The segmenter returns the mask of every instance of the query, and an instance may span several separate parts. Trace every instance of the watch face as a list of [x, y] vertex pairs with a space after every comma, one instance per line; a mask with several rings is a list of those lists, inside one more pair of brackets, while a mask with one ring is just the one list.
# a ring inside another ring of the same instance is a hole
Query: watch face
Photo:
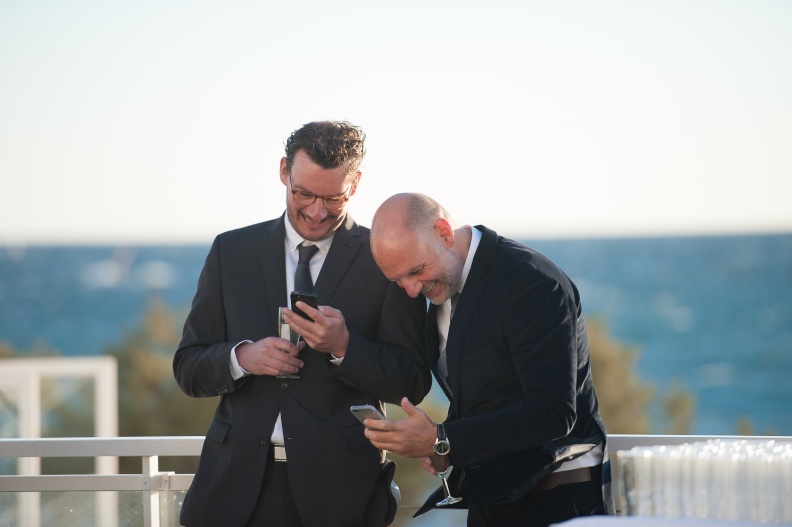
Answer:
[[434, 445], [434, 450], [437, 455], [445, 455], [449, 453], [450, 449], [450, 444], [447, 442], [449, 441], [441, 440]]

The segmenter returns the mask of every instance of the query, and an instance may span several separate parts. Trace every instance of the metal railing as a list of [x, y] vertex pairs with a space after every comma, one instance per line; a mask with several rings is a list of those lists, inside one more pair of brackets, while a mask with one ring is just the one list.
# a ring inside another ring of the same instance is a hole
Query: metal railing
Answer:
[[[101, 437], [79, 438], [0, 439], [0, 458], [91, 457], [137, 457], [141, 458], [141, 473], [135, 474], [4, 475], [0, 475], [0, 492], [20, 493], [20, 527], [34, 527], [40, 524], [38, 492], [96, 492], [96, 524], [101, 525], [118, 525], [117, 497], [113, 491], [135, 491], [143, 493], [142, 515], [144, 527], [159, 527], [163, 516], [161, 494], [174, 491], [187, 491], [193, 479], [193, 474], [179, 474], [159, 471], [159, 456], [199, 456], [204, 440], [203, 436], [174, 436], [170, 437]], [[611, 460], [614, 464], [614, 473], [618, 473], [616, 452], [639, 446], [674, 445], [718, 439], [725, 440], [755, 440], [792, 442], [792, 437], [774, 436], [633, 435], [609, 435], [608, 446]], [[401, 507], [414, 507], [403, 503]]]
[[[144, 493], [142, 514], [145, 527], [157, 527], [161, 526], [160, 493], [170, 491], [187, 491], [193, 479], [193, 474], [179, 474], [159, 471], [159, 456], [199, 456], [204, 440], [203, 436], [170, 436], [166, 437], [108, 437], [17, 439], [0, 439], [0, 458], [51, 457], [59, 458], [70, 457], [137, 457], [141, 458], [141, 474], [80, 474], [58, 475], [0, 475], [0, 492], [38, 493], [43, 492], [96, 492], [96, 521], [98, 525], [118, 525], [118, 513], [117, 496], [110, 491], [138, 491]], [[37, 494], [22, 496], [20, 500], [20, 527], [34, 527], [40, 524]]]

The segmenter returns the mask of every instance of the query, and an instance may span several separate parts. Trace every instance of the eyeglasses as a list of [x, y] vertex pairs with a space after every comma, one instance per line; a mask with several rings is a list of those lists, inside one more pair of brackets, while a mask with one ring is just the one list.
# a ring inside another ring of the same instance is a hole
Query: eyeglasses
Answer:
[[[339, 210], [345, 206], [349, 199], [349, 196], [338, 195], [332, 196], [322, 196], [313, 194], [303, 190], [295, 190], [292, 183], [291, 176], [289, 176], [289, 182], [291, 187], [291, 191], [293, 199], [296, 203], [302, 206], [308, 206], [313, 204], [317, 199], [321, 199], [326, 209], [335, 211]], [[351, 187], [347, 192], [347, 193], [351, 191]]]

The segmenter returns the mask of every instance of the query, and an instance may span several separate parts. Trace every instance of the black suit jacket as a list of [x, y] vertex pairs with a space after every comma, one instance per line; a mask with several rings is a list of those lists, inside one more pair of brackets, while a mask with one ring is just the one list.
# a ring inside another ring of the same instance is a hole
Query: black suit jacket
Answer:
[[174, 374], [183, 391], [193, 397], [221, 396], [219, 404], [208, 431], [195, 478], [183, 504], [181, 522], [189, 527], [244, 525], [256, 503], [266, 465], [270, 438], [277, 416], [281, 413], [287, 453], [287, 466], [295, 500], [304, 524], [328, 526], [383, 525], [393, 510], [387, 483], [380, 478], [384, 455], [363, 436], [363, 427], [349, 411], [350, 405], [371, 404], [382, 408], [382, 401], [397, 404], [404, 395], [419, 402], [429, 390], [431, 380], [423, 347], [423, 330], [426, 308], [424, 299], [412, 299], [380, 272], [370, 253], [369, 232], [349, 219], [337, 231], [314, 288], [320, 303], [340, 309], [351, 334], [347, 354], [339, 367], [329, 363], [330, 355], [305, 348], [299, 357], [305, 362], [297, 380], [253, 375], [234, 381], [230, 369], [230, 352], [241, 341], [277, 336], [278, 307], [287, 305], [284, 244], [284, 216], [278, 219], [221, 234], [215, 240], [208, 254], [174, 362]]
[[[607, 438], [592, 382], [588, 342], [578, 290], [566, 275], [546, 257], [527, 247], [505, 238], [482, 226], [477, 226], [483, 235], [458, 302], [449, 331], [446, 350], [451, 393], [445, 392], [451, 402], [445, 427], [451, 444], [452, 481], [467, 498], [460, 505], [488, 505], [515, 501], [533, 487], [539, 479], [559, 466], [563, 461], [583, 454]], [[436, 316], [437, 306], [431, 306], [427, 317], [426, 346], [434, 374], [439, 354]], [[431, 506], [438, 496], [432, 495], [422, 512]], [[608, 485], [606, 503], [611, 503]]]

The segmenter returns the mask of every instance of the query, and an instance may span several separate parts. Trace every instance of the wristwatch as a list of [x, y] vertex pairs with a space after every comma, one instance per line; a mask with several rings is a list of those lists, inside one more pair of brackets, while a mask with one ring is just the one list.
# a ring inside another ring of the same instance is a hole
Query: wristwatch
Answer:
[[444, 456], [450, 453], [451, 448], [450, 443], [446, 436], [445, 430], [443, 424], [437, 424], [437, 437], [433, 447], [434, 454], [437, 455]]

